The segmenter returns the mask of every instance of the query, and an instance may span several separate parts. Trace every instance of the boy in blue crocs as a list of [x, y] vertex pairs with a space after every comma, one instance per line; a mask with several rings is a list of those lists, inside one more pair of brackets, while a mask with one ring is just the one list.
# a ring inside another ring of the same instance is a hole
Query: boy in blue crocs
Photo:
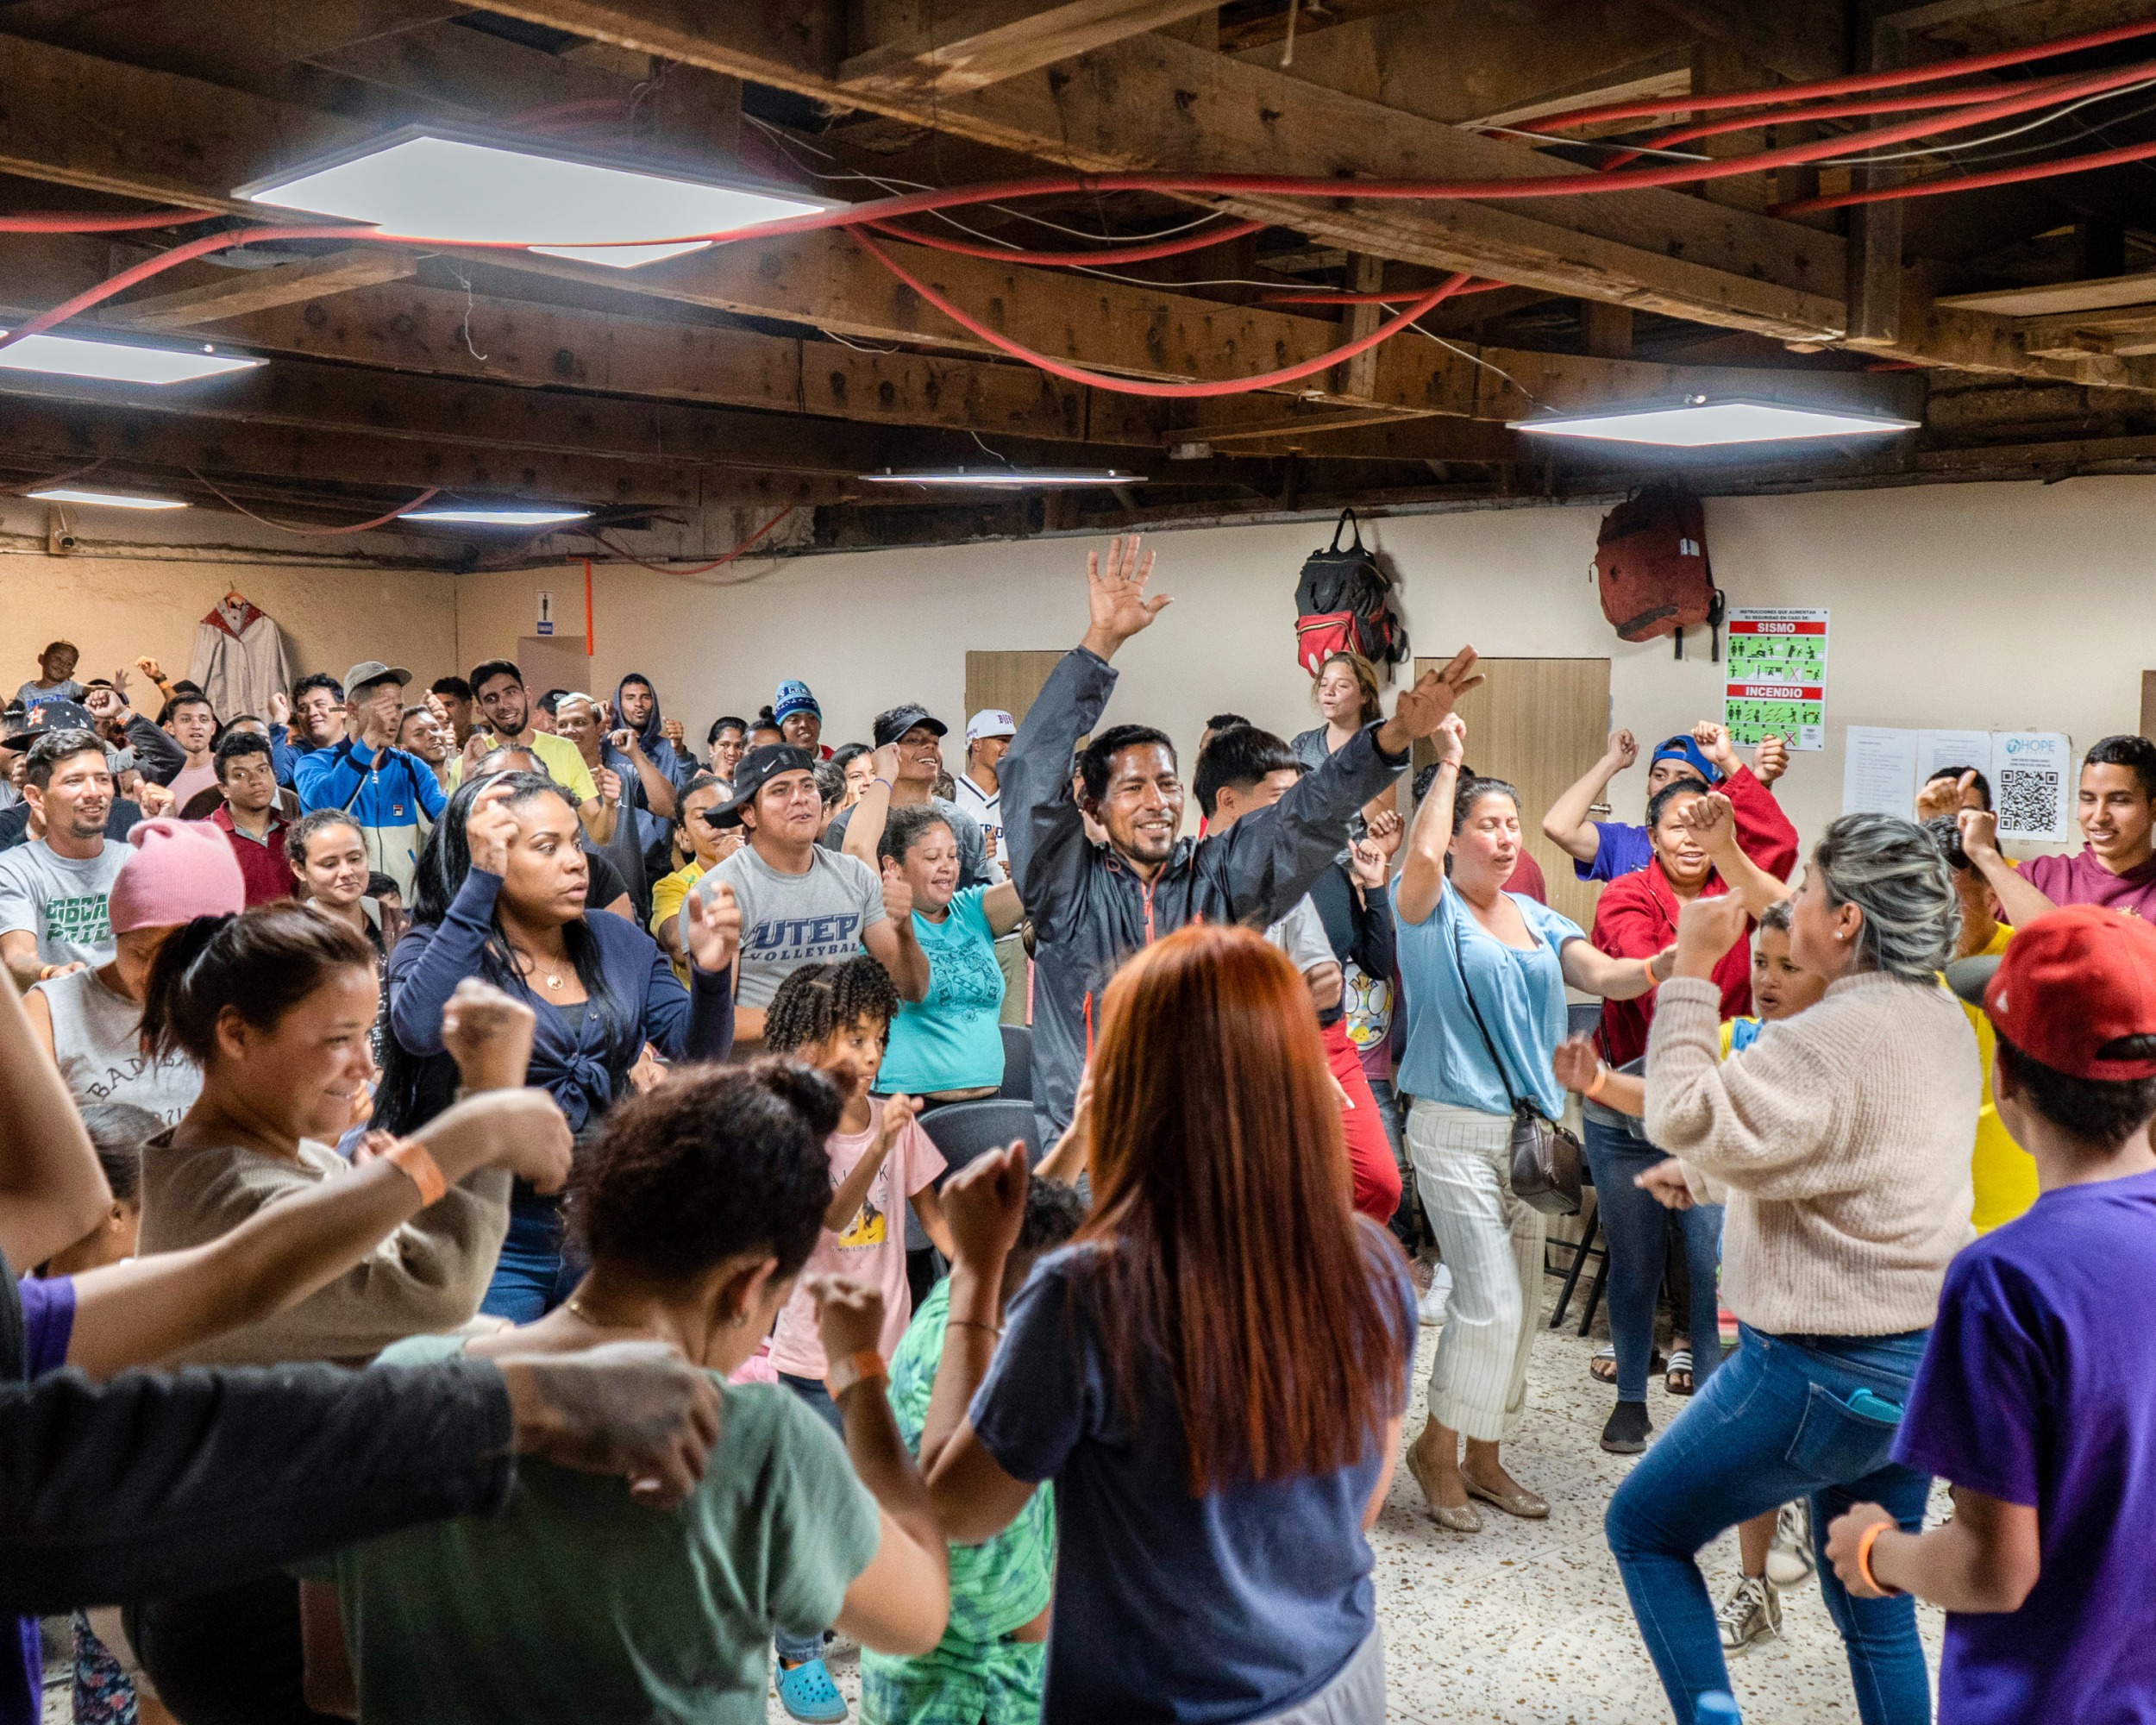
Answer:
[[[1045, 1644], [1054, 1551], [1053, 1488], [1043, 1484], [1008, 1528], [979, 1546], [950, 1547], [951, 1617], [941, 1643], [929, 1653], [908, 1658], [864, 1651], [861, 1660], [864, 1725], [1038, 1725], [1043, 1701]], [[888, 1394], [897, 1426], [909, 1449], [918, 1452], [945, 1338], [950, 1284], [944, 1279], [926, 1297], [889, 1364]], [[1000, 1305], [1006, 1305], [1040, 1256], [1067, 1244], [1083, 1220], [1086, 1207], [1073, 1188], [1037, 1177], [1029, 1183], [1019, 1236], [1006, 1263]]]

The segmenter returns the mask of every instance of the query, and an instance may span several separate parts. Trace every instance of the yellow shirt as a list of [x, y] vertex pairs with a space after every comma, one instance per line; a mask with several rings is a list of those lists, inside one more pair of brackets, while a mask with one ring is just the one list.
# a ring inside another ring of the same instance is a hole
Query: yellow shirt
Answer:
[[[567, 791], [580, 806], [596, 798], [598, 787], [575, 745], [564, 737], [550, 733], [535, 731], [529, 743], [523, 745], [551, 778]], [[461, 754], [452, 755], [449, 762], [451, 789], [461, 784], [464, 762]]]
[[[1977, 1039], [1982, 1073], [1982, 1093], [1971, 1164], [1974, 1197], [1971, 1222], [1979, 1233], [1985, 1233], [2023, 1214], [2039, 1196], [2038, 1176], [2033, 1157], [2015, 1142], [1998, 1115], [1991, 1089], [1996, 1038], [1994, 1027], [1981, 1007], [1964, 1002], [1963, 1007]], [[2003, 952], [2014, 930], [2002, 922], [1985, 947], [1972, 957], [1995, 957]]]
[[[661, 880], [651, 887], [652, 914], [648, 926], [655, 939], [662, 928], [674, 924], [688, 892], [705, 872], [702, 863], [693, 862]], [[684, 956], [673, 956], [671, 962], [677, 975], [686, 987], [690, 982], [689, 967]]]

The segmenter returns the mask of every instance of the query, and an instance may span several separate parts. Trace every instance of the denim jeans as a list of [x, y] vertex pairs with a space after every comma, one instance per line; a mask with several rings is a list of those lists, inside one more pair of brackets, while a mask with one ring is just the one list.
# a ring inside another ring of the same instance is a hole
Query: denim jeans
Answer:
[[580, 1279], [585, 1265], [564, 1254], [564, 1226], [558, 1199], [534, 1196], [520, 1191], [512, 1199], [510, 1224], [494, 1273], [479, 1306], [479, 1312], [522, 1326], [535, 1322], [567, 1299]]
[[1645, 1398], [1658, 1291], [1663, 1280], [1672, 1225], [1681, 1230], [1690, 1289], [1689, 1314], [1678, 1314], [1678, 1327], [1690, 1336], [1695, 1385], [1702, 1384], [1721, 1358], [1717, 1339], [1716, 1282], [1723, 1217], [1721, 1206], [1698, 1206], [1674, 1214], [1634, 1184], [1635, 1176], [1664, 1160], [1666, 1153], [1629, 1132], [1589, 1117], [1585, 1123], [1584, 1152], [1592, 1175], [1608, 1261], [1608, 1308], [1611, 1335], [1616, 1350], [1618, 1399], [1642, 1402]]
[[1929, 1332], [1858, 1338], [1768, 1336], [1740, 1325], [1739, 1347], [1617, 1489], [1606, 1515], [1606, 1531], [1639, 1626], [1680, 1725], [1691, 1725], [1698, 1696], [1729, 1687], [1713, 1607], [1695, 1554], [1724, 1529], [1800, 1496], [1808, 1496], [1822, 1596], [1844, 1640], [1863, 1725], [1928, 1725], [1931, 1696], [1911, 1596], [1852, 1599], [1823, 1557], [1828, 1523], [1857, 1501], [1878, 1502], [1908, 1531], [1921, 1530], [1930, 1479], [1890, 1459], [1896, 1427], [1850, 1408], [1847, 1399], [1860, 1389], [1902, 1407]]
[[[843, 1414], [822, 1382], [780, 1371], [778, 1380], [818, 1414], [844, 1442]], [[779, 1658], [795, 1664], [822, 1658], [824, 1640], [820, 1632], [797, 1639], [780, 1628], [774, 1633], [774, 1647]]]

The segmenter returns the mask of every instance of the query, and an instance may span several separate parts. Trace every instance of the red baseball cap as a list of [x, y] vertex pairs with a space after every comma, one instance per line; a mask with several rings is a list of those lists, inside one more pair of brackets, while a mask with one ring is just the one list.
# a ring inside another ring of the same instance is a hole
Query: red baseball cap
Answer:
[[1968, 959], [1947, 966], [1947, 982], [1961, 997], [1982, 1007], [2000, 1036], [2032, 1058], [2070, 1077], [2121, 1082], [2156, 1076], [2156, 1059], [2106, 1059], [2100, 1051], [2121, 1038], [2156, 1035], [2156, 925], [2096, 905], [2081, 904], [2052, 911], [2018, 928], [1998, 958]]

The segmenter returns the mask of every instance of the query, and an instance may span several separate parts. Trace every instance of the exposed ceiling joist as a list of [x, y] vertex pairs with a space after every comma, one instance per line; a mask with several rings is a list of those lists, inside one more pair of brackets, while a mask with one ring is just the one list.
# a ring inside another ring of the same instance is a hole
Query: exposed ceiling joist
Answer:
[[320, 300], [360, 288], [377, 285], [410, 277], [418, 267], [411, 254], [385, 245], [348, 248], [322, 258], [263, 269], [224, 272], [225, 279], [130, 301], [119, 311], [101, 310], [101, 321], [122, 321], [131, 328], [155, 331], [181, 329], [228, 320], [283, 305]]
[[1847, 71], [1847, 23], [1844, 0], [1650, 0], [1653, 5], [1707, 37], [1735, 47], [1748, 59], [1794, 81], [1824, 79]]
[[1219, 0], [987, 0], [941, 17], [931, 8], [915, 28], [849, 57], [838, 69], [837, 83], [849, 91], [911, 100], [960, 94], [1218, 8]]

